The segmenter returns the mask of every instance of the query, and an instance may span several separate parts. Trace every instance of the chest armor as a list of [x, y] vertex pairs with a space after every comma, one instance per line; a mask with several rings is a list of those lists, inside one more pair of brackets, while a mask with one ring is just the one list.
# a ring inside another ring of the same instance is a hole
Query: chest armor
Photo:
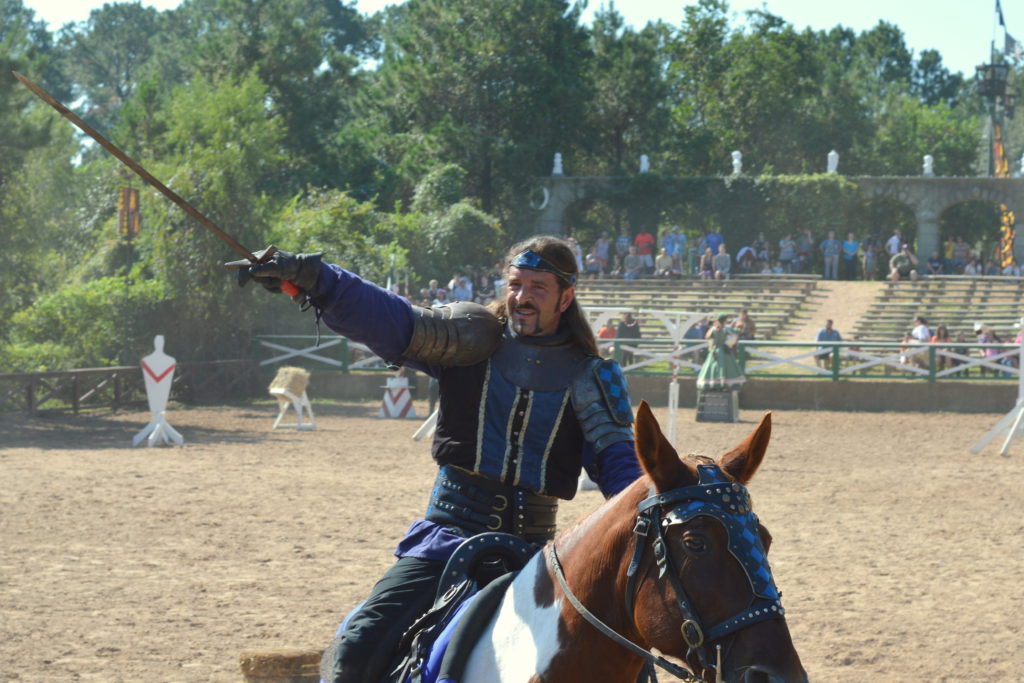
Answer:
[[508, 485], [523, 488], [536, 493], [568, 499], [573, 497], [582, 460], [583, 433], [572, 405], [572, 381], [587, 356], [577, 347], [556, 338], [549, 343], [528, 344], [506, 333], [497, 352], [485, 361], [472, 366], [447, 368], [441, 383], [440, 412], [434, 444], [434, 457], [441, 464], [457, 465]]

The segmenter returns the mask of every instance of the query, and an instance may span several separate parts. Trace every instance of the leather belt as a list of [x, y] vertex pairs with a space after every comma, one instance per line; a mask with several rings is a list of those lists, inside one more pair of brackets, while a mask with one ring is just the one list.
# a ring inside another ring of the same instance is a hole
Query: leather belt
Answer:
[[545, 542], [555, 536], [558, 498], [537, 494], [522, 488], [509, 486], [453, 465], [446, 465], [441, 467], [434, 484], [425, 519], [454, 528], [467, 535], [497, 531], [513, 534], [529, 542]]

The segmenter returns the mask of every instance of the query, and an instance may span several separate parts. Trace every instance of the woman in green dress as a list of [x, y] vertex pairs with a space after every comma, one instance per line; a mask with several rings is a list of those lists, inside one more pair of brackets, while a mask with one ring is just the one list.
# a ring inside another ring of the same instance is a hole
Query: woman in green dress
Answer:
[[739, 336], [738, 331], [726, 325], [727, 316], [721, 314], [712, 324], [705, 336], [709, 343], [709, 352], [698, 376], [696, 384], [698, 390], [707, 391], [728, 391], [740, 389], [746, 380], [733, 352]]

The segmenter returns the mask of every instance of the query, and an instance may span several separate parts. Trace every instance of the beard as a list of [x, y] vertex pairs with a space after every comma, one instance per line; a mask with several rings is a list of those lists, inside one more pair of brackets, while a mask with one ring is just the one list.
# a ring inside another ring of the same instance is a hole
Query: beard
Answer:
[[[527, 336], [532, 336], [540, 334], [541, 330], [541, 317], [540, 312], [534, 305], [526, 305], [514, 308], [511, 318], [512, 328], [517, 334]], [[519, 315], [521, 313], [532, 313], [524, 318]]]

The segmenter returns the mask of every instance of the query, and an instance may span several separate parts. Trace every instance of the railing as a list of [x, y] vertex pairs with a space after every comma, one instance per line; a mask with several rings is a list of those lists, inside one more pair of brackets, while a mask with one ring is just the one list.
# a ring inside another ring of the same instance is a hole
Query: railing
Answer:
[[[1020, 379], [1021, 346], [1017, 344], [941, 343], [915, 344], [879, 342], [789, 342], [742, 340], [735, 345], [737, 359], [746, 376], [780, 379], [872, 380], [887, 379], [902, 379], [927, 381], [977, 379], [1000, 381]], [[707, 348], [707, 341], [685, 339], [677, 344], [655, 341], [599, 340], [602, 349], [617, 359], [627, 374], [671, 375], [677, 365], [679, 377], [699, 375]]]
[[260, 367], [285, 362], [294, 362], [300, 359], [317, 366], [325, 365], [346, 373], [352, 370], [364, 370], [389, 371], [387, 364], [363, 344], [352, 341], [339, 335], [330, 334], [321, 336], [317, 345], [315, 335], [256, 335], [260, 350], [260, 355], [266, 356], [259, 361]]
[[[146, 403], [146, 392], [142, 372], [139, 366], [120, 366], [107, 368], [92, 368], [49, 372], [0, 374], [0, 411], [23, 411], [33, 414], [43, 411], [78, 413], [83, 410], [102, 408], [117, 408]], [[171, 390], [172, 399], [184, 401], [217, 401], [251, 396], [255, 390], [256, 376], [256, 363], [245, 360], [178, 363], [176, 367]]]

